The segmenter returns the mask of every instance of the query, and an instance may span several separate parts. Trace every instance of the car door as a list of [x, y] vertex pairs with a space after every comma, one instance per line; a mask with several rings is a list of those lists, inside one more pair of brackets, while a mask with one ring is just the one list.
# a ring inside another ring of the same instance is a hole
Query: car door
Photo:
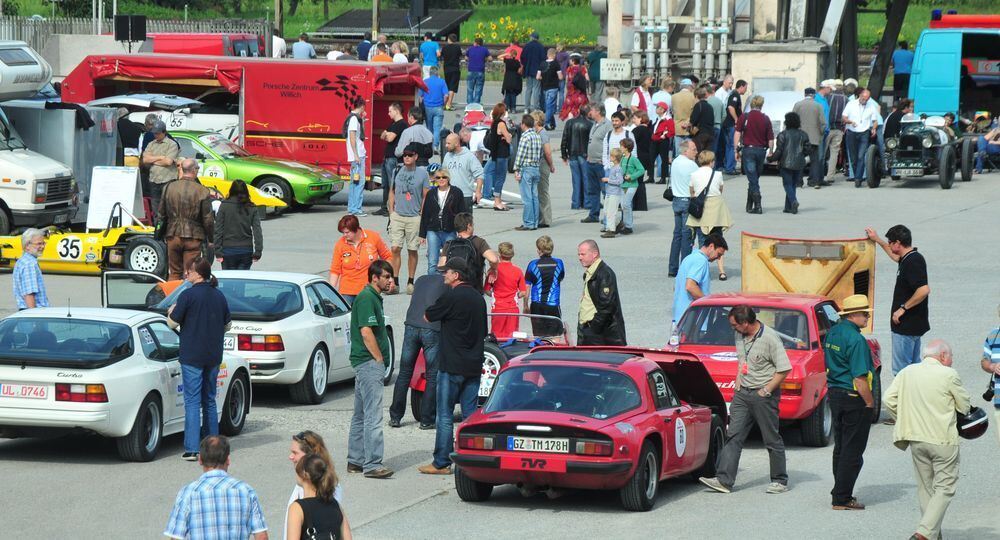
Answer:
[[183, 379], [179, 362], [179, 350], [180, 340], [178, 334], [162, 321], [155, 321], [138, 327], [139, 344], [149, 363], [157, 373], [158, 390], [163, 398], [163, 422], [165, 429], [169, 430], [178, 423], [183, 424], [184, 412], [183, 389]]
[[174, 282], [169, 283], [155, 274], [137, 271], [125, 270], [104, 271], [101, 276], [101, 302], [103, 307], [143, 310], [148, 310], [160, 302], [169, 294], [168, 290], [172, 290], [171, 286]]
[[196, 159], [199, 164], [199, 176], [206, 176], [223, 179], [227, 179], [227, 170], [225, 162], [208, 149], [202, 142], [194, 138], [179, 136], [176, 139], [180, 148], [180, 156], [183, 158], [189, 158]]
[[332, 333], [331, 343], [335, 343], [335, 351], [331, 347], [331, 376], [334, 371], [349, 372], [351, 368], [349, 359], [351, 343], [350, 339], [350, 309], [345, 301], [334, 288], [324, 281], [317, 281], [307, 285], [307, 290], [311, 290], [318, 298], [320, 303], [320, 316], [327, 319]]
[[695, 454], [693, 446], [688, 442], [694, 437], [699, 437], [698, 431], [702, 429], [697, 423], [692, 408], [681, 401], [664, 373], [659, 368], [648, 374], [648, 383], [662, 424], [661, 431], [664, 441], [664, 446], [662, 459], [664, 472], [669, 476], [675, 476], [691, 470], [692, 463], [701, 458]]

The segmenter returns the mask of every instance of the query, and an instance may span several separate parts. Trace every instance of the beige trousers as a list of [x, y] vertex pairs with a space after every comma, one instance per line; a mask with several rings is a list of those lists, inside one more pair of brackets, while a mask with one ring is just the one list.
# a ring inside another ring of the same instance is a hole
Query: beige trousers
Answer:
[[959, 446], [938, 445], [922, 442], [912, 442], [909, 444], [917, 482], [917, 490], [922, 516], [916, 531], [928, 538], [934, 540], [940, 538], [942, 521], [956, 490], [959, 472]]
[[544, 158], [540, 160], [539, 170], [540, 174], [538, 189], [539, 209], [540, 213], [538, 223], [551, 226], [552, 222], [552, 210], [550, 192], [550, 180], [551, 170]]
[[844, 136], [844, 132], [840, 130], [830, 130], [827, 136], [826, 143], [826, 148], [829, 153], [829, 158], [826, 177], [831, 178], [835, 173], [837, 169], [837, 163], [841, 148]]

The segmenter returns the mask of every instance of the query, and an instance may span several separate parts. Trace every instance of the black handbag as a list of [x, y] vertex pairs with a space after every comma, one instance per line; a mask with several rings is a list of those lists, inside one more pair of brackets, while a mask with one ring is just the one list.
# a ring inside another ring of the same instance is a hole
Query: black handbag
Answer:
[[663, 193], [663, 198], [668, 201], [672, 202], [674, 200], [674, 196], [672, 192], [672, 187], [668, 186]]
[[715, 171], [713, 170], [711, 174], [709, 182], [703, 190], [695, 197], [690, 200], [689, 204], [688, 213], [695, 218], [699, 219], [703, 216], [706, 200], [714, 178]]
[[[167, 212], [165, 210], [162, 215], [156, 215], [156, 220], [154, 224], [154, 231], [153, 235], [154, 239], [161, 242], [165, 240], [166, 236], [166, 230], [168, 226]], [[169, 181], [163, 188], [161, 195], [161, 200], [165, 199], [168, 188], [175, 181]], [[154, 212], [159, 210], [155, 209]]]

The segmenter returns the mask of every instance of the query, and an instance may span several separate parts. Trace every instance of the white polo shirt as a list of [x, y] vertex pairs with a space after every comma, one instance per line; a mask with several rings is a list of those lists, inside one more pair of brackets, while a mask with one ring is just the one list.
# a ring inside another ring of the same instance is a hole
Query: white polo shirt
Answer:
[[859, 100], [850, 101], [845, 107], [842, 116], [855, 123], [855, 125], [845, 124], [846, 130], [854, 132], [862, 132], [870, 130], [873, 125], [877, 125], [880, 117], [878, 108], [870, 98], [866, 104], [862, 106]]

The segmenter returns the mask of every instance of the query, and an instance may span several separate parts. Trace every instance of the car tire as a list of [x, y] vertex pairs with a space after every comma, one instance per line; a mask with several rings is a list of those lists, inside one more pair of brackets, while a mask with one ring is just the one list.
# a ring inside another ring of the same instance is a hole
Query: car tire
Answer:
[[810, 415], [801, 422], [802, 437], [802, 441], [805, 446], [816, 447], [827, 447], [832, 437], [832, 412], [829, 405], [829, 396], [827, 395], [821, 399], [816, 408]]
[[139, 408], [131, 430], [127, 435], [116, 439], [119, 456], [124, 460], [136, 462], [147, 462], [152, 460], [156, 455], [162, 441], [163, 431], [163, 419], [162, 408], [159, 398], [151, 392], [145, 398]]
[[230, 383], [224, 403], [223, 409], [219, 424], [220, 433], [229, 436], [235, 436], [241, 433], [245, 425], [247, 415], [250, 405], [250, 382], [246, 372], [240, 370], [235, 374]]
[[389, 386], [392, 382], [393, 373], [395, 368], [395, 348], [393, 330], [391, 326], [388, 326], [386, 330], [389, 343], [389, 357], [385, 363], [385, 372], [383, 378], [383, 386]]
[[282, 200], [286, 205], [286, 207], [269, 209], [273, 215], [280, 215], [289, 209], [294, 203], [294, 194], [290, 185], [286, 180], [278, 176], [268, 175], [257, 179], [253, 183], [254, 187], [266, 194]]
[[[492, 385], [495, 385], [496, 377], [501, 369], [507, 364], [508, 359], [507, 355], [498, 344], [488, 339], [484, 344], [484, 360], [481, 375], [481, 379], [480, 384], [482, 384], [483, 379], [488, 378], [492, 379]], [[478, 397], [478, 403], [481, 407], [489, 397]]]
[[881, 160], [879, 155], [877, 146], [869, 146], [866, 152], [865, 159], [865, 171], [867, 186], [872, 189], [879, 188], [882, 177]]
[[696, 480], [701, 477], [711, 478], [716, 476], [722, 451], [725, 444], [725, 432], [721, 418], [713, 413], [711, 421], [709, 444], [709, 449], [704, 464], [696, 472], [692, 473], [692, 477]]
[[318, 404], [322, 402], [329, 382], [328, 376], [329, 372], [329, 357], [326, 347], [322, 344], [318, 344], [310, 354], [307, 368], [302, 379], [290, 387], [290, 396], [293, 402], [301, 404]]
[[624, 486], [620, 490], [620, 497], [624, 508], [630, 511], [650, 511], [654, 505], [658, 490], [660, 469], [658, 456], [654, 445], [648, 440], [643, 442], [635, 471]]
[[165, 244], [148, 236], [137, 236], [128, 240], [125, 252], [124, 266], [127, 270], [151, 273], [163, 278], [167, 278], [168, 259]]
[[424, 392], [419, 390], [410, 389], [410, 405], [411, 413], [415, 421], [422, 422], [421, 410], [422, 408], [422, 401]]
[[964, 182], [968, 182], [972, 180], [974, 163], [976, 150], [976, 141], [969, 137], [964, 137], [961, 146], [961, 161], [960, 165], [961, 173], [961, 180]]
[[881, 393], [882, 388], [881, 381], [881, 370], [879, 369], [874, 374], [872, 382], [872, 387], [871, 389], [873, 397], [873, 403], [874, 403], [871, 423], [877, 423], [881, 415], [882, 397]]
[[955, 176], [955, 164], [956, 159], [954, 147], [947, 145], [942, 147], [941, 152], [941, 156], [939, 162], [939, 179], [942, 189], [951, 189]]
[[490, 484], [479, 482], [468, 477], [460, 467], [455, 466], [454, 474], [456, 491], [461, 500], [468, 502], [482, 502], [488, 500], [492, 493], [494, 485]]
[[4, 208], [0, 206], [0, 235], [9, 235], [11, 231], [11, 226], [12, 220], [10, 216]]

